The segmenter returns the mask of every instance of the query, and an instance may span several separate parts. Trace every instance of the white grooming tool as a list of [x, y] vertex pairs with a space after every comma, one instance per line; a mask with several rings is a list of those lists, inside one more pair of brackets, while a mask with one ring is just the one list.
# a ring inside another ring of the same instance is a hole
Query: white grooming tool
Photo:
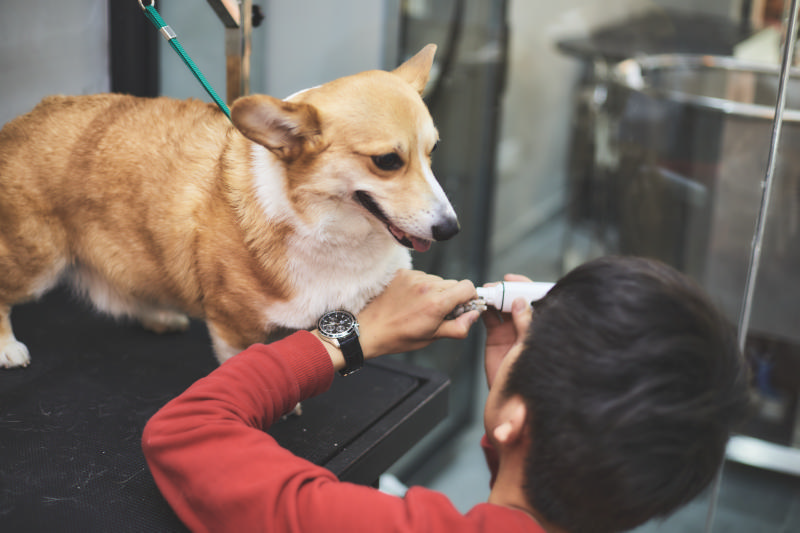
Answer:
[[488, 287], [476, 287], [478, 298], [467, 303], [457, 306], [455, 310], [449, 314], [446, 318], [454, 318], [466, 312], [473, 310], [485, 311], [489, 305], [502, 312], [511, 312], [513, 301], [521, 296], [528, 303], [541, 299], [553, 287], [554, 283], [548, 282], [514, 282], [504, 281]]
[[506, 281], [487, 287], [480, 287], [476, 288], [479, 298], [485, 301], [486, 305], [493, 307], [502, 312], [511, 312], [512, 304], [515, 299], [522, 297], [528, 303], [542, 298], [553, 287], [554, 283], [548, 282], [513, 282]]

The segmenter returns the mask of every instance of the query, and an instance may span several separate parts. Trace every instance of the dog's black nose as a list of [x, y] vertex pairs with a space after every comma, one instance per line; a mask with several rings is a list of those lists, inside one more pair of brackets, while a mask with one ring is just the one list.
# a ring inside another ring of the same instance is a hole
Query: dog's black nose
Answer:
[[450, 239], [460, 231], [460, 226], [456, 218], [447, 218], [441, 223], [432, 227], [432, 237], [437, 241], [441, 241]]

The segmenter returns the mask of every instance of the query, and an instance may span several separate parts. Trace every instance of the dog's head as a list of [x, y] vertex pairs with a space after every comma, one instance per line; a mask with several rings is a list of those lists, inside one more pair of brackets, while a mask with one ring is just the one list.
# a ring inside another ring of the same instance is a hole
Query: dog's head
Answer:
[[383, 225], [404, 246], [420, 251], [427, 251], [432, 240], [447, 240], [459, 231], [458, 218], [431, 170], [431, 154], [438, 143], [438, 134], [421, 94], [427, 82], [436, 47], [429, 45], [392, 72], [370, 71], [339, 79], [280, 100], [264, 95], [241, 97], [232, 106], [233, 123], [246, 137], [264, 146], [278, 157], [287, 172], [289, 197], [303, 209], [314, 209], [315, 201], [323, 197], [356, 209], [373, 224]]

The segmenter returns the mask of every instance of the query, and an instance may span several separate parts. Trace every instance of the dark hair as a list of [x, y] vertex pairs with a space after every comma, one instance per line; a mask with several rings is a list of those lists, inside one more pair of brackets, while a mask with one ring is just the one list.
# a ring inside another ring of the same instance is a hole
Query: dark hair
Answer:
[[503, 394], [522, 396], [528, 408], [532, 442], [527, 461], [525, 491], [530, 504], [547, 520], [574, 533], [595, 533], [628, 530], [654, 517], [665, 516], [691, 500], [710, 483], [721, 464], [729, 434], [744, 420], [750, 409], [749, 371], [738, 349], [733, 328], [692, 281], [669, 266], [653, 260], [628, 257], [606, 257], [583, 264], [563, 277], [544, 298], [536, 302], [525, 348], [511, 369]]

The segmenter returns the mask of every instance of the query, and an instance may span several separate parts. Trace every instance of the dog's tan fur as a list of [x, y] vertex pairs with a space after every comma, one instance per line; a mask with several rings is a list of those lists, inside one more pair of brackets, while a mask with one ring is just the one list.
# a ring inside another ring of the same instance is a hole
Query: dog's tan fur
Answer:
[[[332, 81], [284, 100], [258, 95], [241, 98], [232, 105], [233, 124], [212, 104], [163, 98], [143, 99], [121, 95], [46, 98], [31, 112], [10, 122], [0, 132], [0, 367], [27, 365], [27, 348], [14, 338], [9, 317], [11, 305], [37, 297], [65, 278], [107, 313], [135, 316], [154, 331], [186, 328], [188, 315], [205, 319], [220, 361], [277, 330], [307, 328], [327, 309], [342, 307], [356, 312], [388, 283], [397, 268], [410, 267], [409, 251], [397, 241], [424, 251], [428, 241], [452, 236], [457, 230], [456, 215], [430, 172], [430, 154], [439, 137], [420, 95], [426, 83], [436, 47], [430, 45], [393, 72], [370, 71]], [[381, 168], [373, 157], [393, 153], [401, 157], [402, 168]], [[368, 195], [373, 205], [364, 204], [362, 195]]]

